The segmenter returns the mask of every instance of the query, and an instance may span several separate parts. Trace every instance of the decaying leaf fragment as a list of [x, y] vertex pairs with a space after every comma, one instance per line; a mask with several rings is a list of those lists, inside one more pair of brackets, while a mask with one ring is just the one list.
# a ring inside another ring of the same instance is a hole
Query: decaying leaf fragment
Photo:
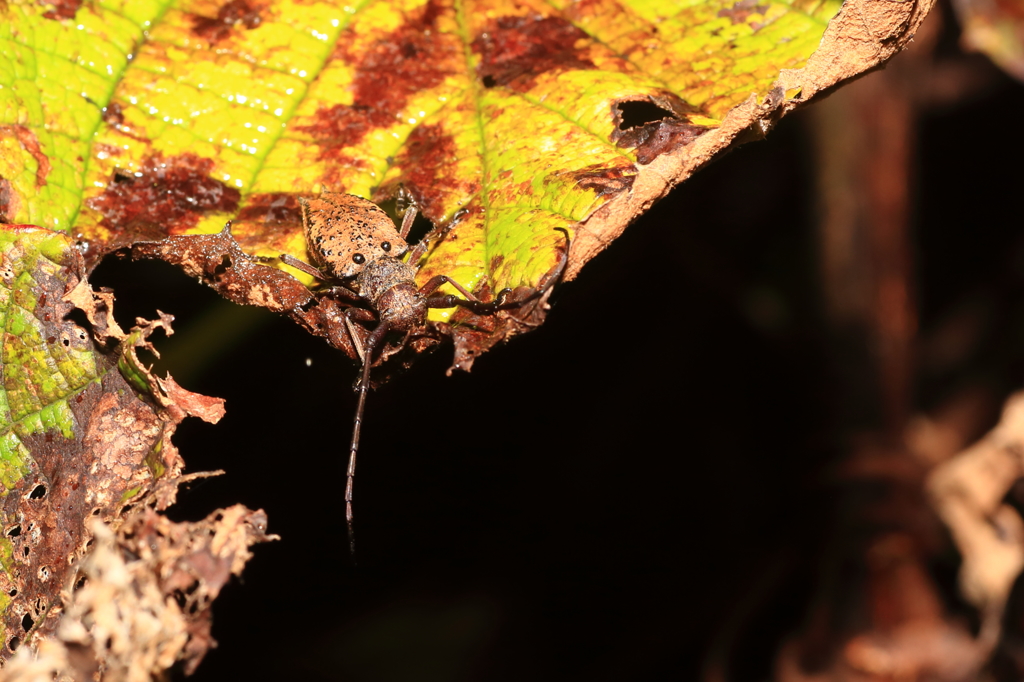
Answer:
[[1024, 395], [1019, 393], [1007, 399], [1000, 423], [980, 441], [935, 469], [929, 477], [928, 488], [934, 507], [948, 528], [963, 558], [960, 574], [960, 587], [966, 599], [998, 623], [1016, 578], [1024, 568], [1024, 522], [1017, 511], [1003, 501], [1010, 489], [1024, 474]]
[[253, 512], [237, 504], [196, 523], [173, 523], [148, 504], [141, 504], [128, 513], [115, 531], [97, 519], [91, 520], [88, 529], [95, 541], [92, 550], [76, 568], [74, 587], [69, 586], [64, 615], [54, 635], [39, 642], [37, 654], [24, 647], [8, 664], [1, 675], [4, 680], [99, 679], [113, 681], [142, 681], [159, 678], [179, 662], [186, 674], [193, 672], [207, 651], [216, 645], [210, 634], [212, 602], [233, 574], [238, 576], [251, 555], [251, 545], [277, 538], [266, 534], [266, 517], [262, 511]]
[[[920, 558], [920, 544], [904, 531], [890, 531], [882, 536], [867, 555], [873, 571], [884, 575], [893, 593], [875, 618], [876, 627], [847, 641], [833, 665], [833, 676], [860, 674], [889, 679], [933, 679], [956, 680], [977, 679], [1001, 640], [1007, 601], [1024, 565], [1024, 522], [1017, 511], [1004, 500], [1024, 472], [1024, 393], [1008, 398], [1000, 423], [979, 441], [934, 467], [925, 479], [931, 505], [947, 527], [962, 558], [959, 580], [962, 596], [979, 611], [980, 625], [973, 633], [958, 619], [949, 616], [946, 605], [929, 586], [933, 582]], [[798, 647], [792, 644], [781, 652], [779, 666], [781, 680], [808, 679], [801, 669]], [[950, 437], [931, 433], [932, 447]], [[874, 589], [886, 597], [885, 580]], [[935, 428], [922, 422], [923, 430]]]
[[962, 33], [961, 42], [965, 50], [972, 50], [984, 53], [995, 63], [1006, 72], [1019, 80], [1024, 81], [1024, 6], [1011, 0], [954, 0], [953, 6], [962, 25]]
[[173, 318], [158, 311], [159, 319], [150, 321], [142, 319], [137, 319], [137, 326], [123, 338], [117, 350], [118, 360], [117, 365], [122, 375], [130, 381], [137, 389], [149, 395], [163, 408], [167, 411], [175, 424], [186, 416], [195, 416], [215, 425], [224, 414], [224, 403], [222, 399], [205, 396], [187, 391], [179, 386], [170, 375], [163, 378], [157, 376], [138, 359], [136, 348], [144, 348], [159, 359], [159, 353], [147, 339], [157, 329], [163, 329], [167, 336], [174, 334], [171, 325]]
[[[162, 509], [174, 496], [164, 490], [178, 481], [183, 464], [170, 438], [180, 421], [189, 413], [214, 422], [223, 414], [222, 401], [187, 392], [169, 378], [155, 377], [138, 359], [135, 351], [157, 327], [170, 332], [168, 316], [122, 333], [110, 315], [111, 297], [105, 294], [93, 295], [86, 281], [83, 258], [66, 234], [31, 226], [1, 226], [0, 235], [0, 467], [0, 658], [7, 659], [27, 642], [53, 635], [67, 606], [67, 586], [71, 585], [78, 561], [89, 554], [94, 521], [118, 526], [126, 509], [155, 487], [155, 503]], [[233, 563], [228, 571], [220, 571], [212, 585], [238, 567]], [[164, 523], [163, 517], [147, 518], [150, 525]]]
[[132, 247], [132, 257], [142, 259], [161, 259], [179, 266], [190, 275], [204, 280], [226, 298], [238, 304], [260, 306], [288, 316], [313, 334], [325, 337], [333, 346], [342, 350], [350, 357], [355, 358], [357, 354], [350, 334], [344, 323], [344, 306], [332, 296], [314, 296], [305, 285], [286, 273], [259, 261], [242, 251], [228, 227], [214, 235], [190, 236], [173, 236], [158, 242], [139, 242]]
[[[932, 0], [721, 0], [682, 4], [633, 0], [554, 0], [371, 0], [349, 9], [331, 2], [215, 2], [209, 6], [140, 4], [124, 15], [101, 4], [82, 4], [71, 20], [47, 14], [30, 0], [8, 0], [11, 34], [53, 37], [58, 63], [75, 78], [41, 78], [27, 66], [33, 48], [18, 42], [0, 57], [1, 111], [26, 111], [19, 129], [0, 133], [0, 159], [10, 158], [10, 173], [0, 164], [8, 221], [46, 216], [48, 224], [70, 229], [89, 244], [89, 262], [110, 249], [143, 241], [173, 240], [148, 252], [175, 262], [206, 260], [196, 271], [222, 292], [287, 313], [315, 333], [338, 314], [329, 304], [283, 293], [287, 285], [270, 281], [239, 254], [306, 257], [298, 199], [329, 189], [383, 201], [412, 198], [435, 229], [417, 278], [420, 284], [443, 273], [484, 299], [505, 288], [534, 287], [559, 260], [571, 235], [568, 279], [663, 194], [729, 146], [765, 133], [782, 115], [824, 90], [882, 64], [910, 40]], [[481, 326], [450, 309], [430, 313], [438, 331], [456, 336], [458, 356], [467, 358], [543, 319], [543, 309], [525, 326], [509, 310]], [[236, 245], [210, 241], [230, 219]], [[75, 115], [61, 118], [47, 103], [68, 100]], [[327, 337], [341, 348], [344, 340], [332, 331]]]

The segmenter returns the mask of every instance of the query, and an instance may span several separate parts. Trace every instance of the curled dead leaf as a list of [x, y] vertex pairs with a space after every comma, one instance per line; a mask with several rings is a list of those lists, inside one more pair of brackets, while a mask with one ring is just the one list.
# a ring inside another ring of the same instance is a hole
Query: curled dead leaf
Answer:
[[139, 360], [136, 349], [144, 348], [159, 359], [159, 353], [148, 339], [155, 330], [162, 329], [167, 336], [173, 335], [173, 317], [158, 311], [159, 319], [150, 321], [142, 319], [137, 320], [138, 325], [124, 338], [119, 347], [119, 367], [124, 375], [129, 378], [138, 389], [147, 392], [164, 408], [169, 411], [172, 419], [177, 422], [189, 415], [198, 417], [210, 423], [216, 423], [225, 414], [223, 399], [205, 396], [188, 391], [179, 386], [170, 375], [164, 378], [157, 377]]
[[354, 359], [358, 356], [344, 321], [344, 305], [331, 296], [316, 296], [304, 285], [289, 274], [270, 266], [247, 254], [240, 247], [228, 227], [216, 235], [193, 235], [173, 236], [160, 241], [136, 243], [132, 249], [132, 257], [142, 259], [161, 259], [179, 266], [190, 275], [206, 282], [230, 301], [243, 305], [259, 306], [288, 316], [314, 335], [323, 336], [332, 345]]
[[1000, 617], [1015, 581], [1024, 567], [1024, 524], [1018, 512], [1003, 501], [1007, 493], [1024, 472], [1024, 394], [1018, 393], [1007, 399], [1001, 421], [983, 439], [934, 469], [928, 480], [928, 489], [934, 507], [948, 528], [963, 558], [960, 574], [961, 591], [971, 603], [996, 618]]
[[155, 511], [152, 504], [139, 504], [113, 529], [96, 518], [88, 526], [94, 540], [91, 551], [79, 563], [73, 584], [68, 584], [63, 618], [55, 632], [47, 637], [38, 636], [31, 647], [23, 647], [4, 669], [0, 679], [21, 681], [94, 679], [106, 681], [142, 681], [162, 677], [173, 666], [181, 663], [187, 675], [194, 671], [208, 650], [216, 645], [210, 633], [212, 601], [233, 575], [238, 575], [251, 556], [252, 545], [278, 538], [266, 533], [266, 514], [237, 505], [214, 513], [198, 523], [174, 523]]

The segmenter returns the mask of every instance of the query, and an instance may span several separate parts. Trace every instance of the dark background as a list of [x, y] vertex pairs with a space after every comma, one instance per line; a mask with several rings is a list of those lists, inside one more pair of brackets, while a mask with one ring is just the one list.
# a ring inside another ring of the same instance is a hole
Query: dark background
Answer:
[[[674, 190], [554, 295], [546, 324], [479, 359], [471, 374], [444, 375], [452, 352], [445, 346], [370, 396], [356, 484], [357, 565], [347, 553], [344, 519], [344, 467], [354, 405], [355, 365], [290, 322], [257, 309], [238, 309], [166, 264], [108, 259], [95, 273], [93, 285], [114, 287], [122, 323], [162, 310], [176, 315], [178, 335], [159, 342], [166, 368], [188, 389], [227, 399], [227, 415], [217, 427], [187, 419], [174, 438], [191, 471], [225, 468], [226, 476], [190, 485], [171, 514], [177, 519], [196, 519], [235, 502], [266, 510], [280, 541], [257, 547], [252, 562], [216, 603], [214, 633], [221, 646], [209, 654], [194, 680], [612, 680], [695, 679], [712, 653], [728, 648], [735, 679], [766, 679], [781, 641], [802, 626], [819, 577], [823, 550], [841, 531], [842, 484], [830, 474], [845, 452], [851, 425], [834, 342], [823, 320], [815, 237], [816, 209], [807, 112], [788, 116], [766, 139], [733, 151]], [[925, 113], [920, 120], [913, 238], [918, 310], [922, 335], [967, 299], [987, 310], [977, 352], [954, 370], [917, 378], [915, 404], [925, 410], [966, 379], [980, 376], [1001, 398], [1024, 380], [1024, 244], [1019, 207], [1024, 139], [1019, 133], [1024, 87], [998, 75], [994, 86], [970, 102]]]

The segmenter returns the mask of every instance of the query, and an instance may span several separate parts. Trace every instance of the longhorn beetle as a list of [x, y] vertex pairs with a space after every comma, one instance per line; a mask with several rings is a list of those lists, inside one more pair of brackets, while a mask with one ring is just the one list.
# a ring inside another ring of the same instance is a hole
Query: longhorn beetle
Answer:
[[[556, 266], [541, 279], [539, 286], [523, 295], [516, 295], [520, 290], [505, 288], [490, 302], [481, 301], [457, 282], [445, 275], [437, 275], [418, 288], [415, 282], [418, 265], [430, 243], [425, 238], [410, 250], [406, 240], [417, 213], [415, 203], [406, 209], [398, 232], [389, 216], [373, 202], [351, 194], [325, 192], [315, 199], [299, 199], [308, 251], [316, 267], [286, 254], [281, 255], [281, 261], [322, 281], [338, 283], [326, 292], [354, 303], [365, 303], [370, 309], [354, 307], [346, 309], [346, 324], [352, 319], [366, 322], [376, 320], [377, 324], [364, 343], [348, 328], [363, 365], [357, 386], [358, 398], [349, 452], [345, 498], [350, 551], [354, 551], [352, 498], [356, 459], [373, 357], [389, 332], [407, 332], [425, 325], [428, 308], [465, 307], [477, 314], [493, 314], [499, 310], [519, 307], [540, 296], [560, 277], [567, 259], [568, 247]], [[462, 296], [434, 293], [445, 283], [451, 284]], [[404, 262], [399, 258], [408, 252], [410, 257]]]

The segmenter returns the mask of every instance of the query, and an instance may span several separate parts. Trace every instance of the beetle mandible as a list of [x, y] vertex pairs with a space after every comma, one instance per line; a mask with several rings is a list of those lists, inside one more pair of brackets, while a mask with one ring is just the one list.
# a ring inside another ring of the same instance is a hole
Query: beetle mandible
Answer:
[[[352, 498], [356, 458], [374, 354], [390, 332], [407, 332], [425, 325], [428, 308], [466, 307], [477, 314], [492, 314], [502, 309], [519, 307], [545, 293], [560, 276], [565, 266], [568, 249], [564, 251], [557, 265], [543, 277], [537, 288], [522, 294], [520, 290], [504, 289], [490, 302], [481, 301], [456, 281], [445, 275], [437, 275], [418, 288], [415, 282], [418, 266], [430, 243], [424, 239], [410, 250], [406, 239], [417, 214], [415, 203], [406, 210], [398, 231], [387, 213], [374, 203], [355, 195], [325, 191], [318, 197], [299, 200], [308, 251], [316, 267], [284, 253], [281, 261], [324, 282], [338, 283], [327, 291], [352, 303], [363, 303], [370, 309], [351, 307], [346, 310], [346, 318], [367, 322], [376, 320], [377, 324], [363, 343], [352, 333], [354, 344], [361, 357], [362, 366], [357, 388], [359, 394], [349, 451], [345, 497], [350, 550], [354, 544]], [[434, 293], [445, 283], [451, 284], [462, 296]], [[399, 260], [407, 252], [407, 261]]]

